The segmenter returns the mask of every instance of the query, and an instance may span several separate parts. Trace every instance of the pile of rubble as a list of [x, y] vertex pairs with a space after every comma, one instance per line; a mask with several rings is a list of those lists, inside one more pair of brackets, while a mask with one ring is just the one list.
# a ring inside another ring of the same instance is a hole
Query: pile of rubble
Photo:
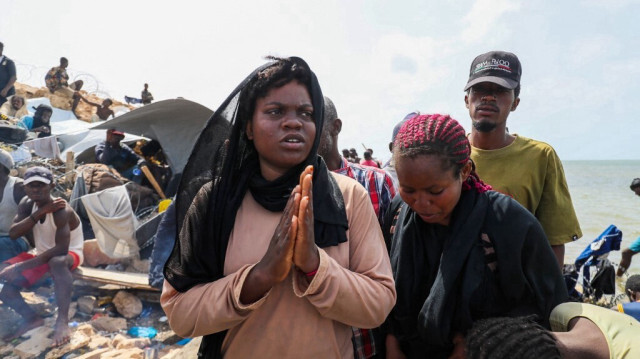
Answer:
[[[45, 318], [45, 325], [34, 329], [7, 344], [0, 339], [0, 358], [74, 358], [78, 359], [111, 358], [175, 358], [196, 357], [200, 339], [191, 340], [180, 338], [170, 329], [159, 303], [159, 292], [127, 291], [104, 286], [97, 288], [76, 281], [69, 314], [69, 322], [72, 334], [69, 342], [59, 347], [51, 347], [51, 338], [57, 314], [52, 283], [46, 283], [33, 291], [25, 291], [22, 295], [30, 306]], [[18, 328], [20, 318], [16, 313], [0, 304], [0, 338]]]
[[[45, 87], [38, 88], [16, 82], [15, 84], [16, 94], [27, 98], [25, 99], [46, 97], [50, 101], [52, 106], [64, 110], [71, 110], [72, 104], [72, 100], [70, 97], [62, 96], [56, 93], [52, 93]], [[82, 101], [80, 101], [76, 109], [75, 113], [78, 119], [88, 122], [90, 122], [91, 117], [95, 112], [96, 108]], [[94, 103], [101, 104], [104, 99], [97, 96], [84, 90], [80, 90], [79, 93], [87, 100]], [[125, 103], [111, 99], [114, 103], [110, 106], [114, 110], [119, 107], [125, 107], [132, 111], [135, 107]], [[31, 108], [29, 112], [34, 112]]]

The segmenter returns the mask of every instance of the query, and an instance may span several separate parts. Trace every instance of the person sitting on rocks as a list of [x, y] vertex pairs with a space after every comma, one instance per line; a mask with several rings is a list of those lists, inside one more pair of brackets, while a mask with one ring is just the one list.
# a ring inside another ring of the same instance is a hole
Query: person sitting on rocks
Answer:
[[27, 129], [28, 131], [36, 133], [38, 138], [47, 137], [51, 135], [51, 130], [50, 119], [54, 110], [49, 106], [44, 104], [40, 104], [35, 110], [35, 114], [32, 116], [25, 116], [18, 124], [23, 127]]
[[148, 91], [148, 84], [146, 83], [145, 82], [143, 91], [141, 93], [141, 100], [143, 105], [145, 105], [150, 104], [153, 100], [154, 99], [152, 94]]
[[69, 76], [66, 70], [68, 66], [68, 59], [61, 57], [59, 66], [53, 67], [46, 73], [45, 80], [46, 86], [52, 94], [56, 93], [73, 99], [71, 110], [74, 114], [81, 97], [77, 92], [83, 87], [83, 80], [78, 80], [70, 84], [68, 82]]
[[97, 108], [96, 113], [91, 116], [91, 122], [106, 121], [111, 117], [115, 118], [114, 111], [109, 108], [114, 102], [110, 99], [104, 99], [101, 105], [90, 101], [83, 97], [80, 98], [86, 103]]
[[18, 122], [24, 116], [28, 115], [28, 111], [24, 97], [17, 95], [9, 97], [9, 101], [5, 102], [0, 108], [0, 114], [6, 115], [10, 120], [14, 124]]
[[46, 274], [50, 273], [53, 279], [55, 296], [58, 312], [53, 335], [53, 345], [58, 346], [68, 341], [71, 334], [68, 324], [73, 278], [71, 272], [83, 262], [83, 243], [82, 226], [78, 216], [63, 198], [52, 198], [51, 191], [55, 185], [51, 171], [43, 167], [32, 167], [24, 174], [24, 186], [27, 198], [23, 198], [18, 207], [18, 213], [13, 222], [9, 234], [12, 239], [25, 236], [35, 244], [36, 254], [22, 253], [4, 262], [0, 271], [0, 279], [5, 283], [0, 293], [0, 300], [21, 315], [23, 320], [19, 328], [3, 338], [6, 342], [20, 336], [29, 330], [43, 325], [44, 321], [34, 310], [27, 305], [21, 295], [21, 289], [31, 287]]

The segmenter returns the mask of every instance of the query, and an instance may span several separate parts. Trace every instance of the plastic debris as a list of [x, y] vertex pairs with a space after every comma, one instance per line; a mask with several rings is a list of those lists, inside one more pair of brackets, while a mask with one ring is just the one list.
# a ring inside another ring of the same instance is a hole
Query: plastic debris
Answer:
[[157, 335], [157, 331], [155, 328], [151, 327], [131, 327], [126, 333], [134, 337], [145, 338], [152, 338], [156, 336]]

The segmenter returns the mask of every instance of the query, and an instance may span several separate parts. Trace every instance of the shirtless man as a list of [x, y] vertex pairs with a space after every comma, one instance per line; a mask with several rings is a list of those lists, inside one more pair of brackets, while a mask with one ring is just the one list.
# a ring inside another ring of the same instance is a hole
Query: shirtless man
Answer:
[[97, 108], [96, 114], [92, 115], [91, 122], [96, 122], [99, 120], [105, 121], [109, 119], [109, 117], [115, 117], [114, 111], [109, 108], [114, 102], [110, 99], [105, 99], [102, 103], [102, 105], [92, 102], [83, 97], [82, 96], [82, 100], [86, 103]]
[[67, 323], [72, 290], [72, 270], [82, 263], [83, 235], [79, 218], [70, 206], [62, 198], [52, 198], [51, 191], [55, 185], [51, 171], [43, 167], [32, 167], [24, 174], [24, 188], [27, 195], [19, 204], [17, 214], [9, 234], [12, 239], [25, 236], [36, 246], [36, 255], [25, 252], [0, 264], [0, 281], [5, 282], [0, 294], [0, 300], [21, 315], [23, 320], [18, 329], [4, 337], [5, 342], [20, 336], [29, 330], [44, 325], [43, 319], [26, 304], [20, 293], [21, 289], [32, 286], [48, 272], [53, 277], [55, 297], [58, 308], [58, 314], [54, 328], [53, 345], [58, 346], [68, 341], [71, 333]]

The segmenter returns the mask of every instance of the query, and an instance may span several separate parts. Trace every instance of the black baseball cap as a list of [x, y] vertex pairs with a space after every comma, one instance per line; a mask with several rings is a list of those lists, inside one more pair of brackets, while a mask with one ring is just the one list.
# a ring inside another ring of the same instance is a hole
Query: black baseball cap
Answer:
[[476, 57], [471, 64], [469, 78], [464, 90], [465, 92], [474, 85], [483, 82], [491, 82], [509, 89], [514, 89], [519, 85], [522, 72], [520, 61], [515, 54], [509, 52], [499, 51], [491, 51]]
[[46, 184], [49, 184], [53, 182], [53, 176], [51, 171], [44, 167], [39, 166], [30, 168], [25, 172], [24, 177], [24, 183], [25, 185], [29, 183], [37, 181], [42, 182]]

